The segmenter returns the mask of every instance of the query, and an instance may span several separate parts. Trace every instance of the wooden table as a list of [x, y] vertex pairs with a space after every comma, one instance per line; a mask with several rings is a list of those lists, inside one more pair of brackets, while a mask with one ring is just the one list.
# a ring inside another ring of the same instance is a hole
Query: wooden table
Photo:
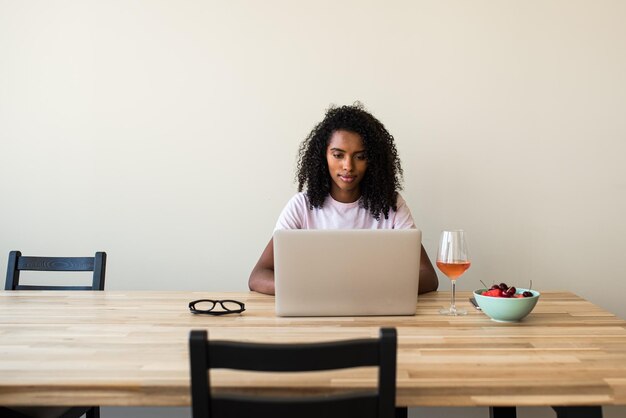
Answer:
[[[267, 342], [307, 342], [377, 336], [379, 326], [397, 326], [399, 338], [397, 403], [404, 406], [455, 406], [626, 405], [626, 322], [577, 296], [566, 292], [545, 292], [532, 314], [521, 323], [511, 324], [495, 323], [467, 303], [468, 293], [459, 292], [460, 305], [470, 310], [466, 317], [445, 317], [438, 314], [440, 308], [449, 304], [449, 292], [437, 292], [420, 296], [416, 317], [275, 318], [273, 297], [252, 293], [162, 292], [149, 291], [61, 292], [39, 291], [0, 291], [0, 405], [54, 405], [183, 406], [190, 405], [188, 359], [188, 334], [191, 329], [208, 329], [211, 338]], [[239, 372], [216, 371], [211, 383], [220, 390], [293, 393], [314, 392], [327, 388], [339, 390], [375, 386], [375, 370], [359, 369], [342, 375], [319, 372], [306, 377], [270, 378]], [[208, 298], [234, 298], [245, 302], [247, 311], [243, 315], [215, 317], [191, 315], [187, 307], [189, 300]]]

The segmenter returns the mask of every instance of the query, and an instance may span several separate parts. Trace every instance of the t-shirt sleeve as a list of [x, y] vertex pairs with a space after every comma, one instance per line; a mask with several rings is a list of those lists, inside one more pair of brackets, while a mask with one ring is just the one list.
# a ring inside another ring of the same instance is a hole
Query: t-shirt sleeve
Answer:
[[306, 198], [302, 193], [298, 193], [290, 199], [282, 211], [277, 221], [274, 231], [281, 229], [303, 229], [303, 207], [306, 211]]
[[409, 208], [404, 199], [398, 194], [397, 203], [397, 210], [395, 218], [393, 228], [396, 229], [417, 229], [413, 219]]

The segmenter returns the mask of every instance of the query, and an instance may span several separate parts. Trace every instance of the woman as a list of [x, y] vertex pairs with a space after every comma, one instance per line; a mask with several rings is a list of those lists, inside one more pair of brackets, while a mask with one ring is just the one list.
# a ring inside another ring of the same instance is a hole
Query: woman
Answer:
[[[331, 107], [326, 113], [325, 117], [311, 132], [300, 146], [297, 170], [298, 193], [289, 201], [279, 217], [275, 229], [404, 229], [415, 228], [414, 221], [404, 199], [399, 194], [402, 169], [393, 138], [384, 125], [358, 103], [352, 106]], [[274, 271], [273, 240], [270, 240], [250, 275], [249, 288], [260, 293], [274, 294]], [[438, 280], [434, 269], [422, 245], [420, 271], [419, 294], [438, 289]]]

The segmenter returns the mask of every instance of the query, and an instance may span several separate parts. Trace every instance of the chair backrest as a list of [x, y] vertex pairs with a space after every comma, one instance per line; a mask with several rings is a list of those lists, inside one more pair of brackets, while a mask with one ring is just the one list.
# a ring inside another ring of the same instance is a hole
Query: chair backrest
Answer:
[[[378, 339], [366, 339], [306, 344], [265, 344], [228, 341], [210, 341], [206, 330], [193, 330], [190, 334], [190, 356], [192, 411], [193, 418], [223, 418], [247, 416], [281, 418], [344, 418], [351, 417], [374, 418], [393, 418], [395, 412], [396, 366], [397, 334], [395, 328], [382, 328]], [[336, 395], [297, 397], [269, 397], [234, 395], [211, 395], [209, 369], [222, 368], [242, 370], [274, 372], [296, 372], [341, 369], [363, 366], [378, 366], [378, 386], [376, 391], [358, 392]]]
[[[94, 257], [42, 257], [22, 256], [20, 251], [10, 251], [6, 279], [5, 290], [104, 290], [106, 263], [106, 252], [96, 252]], [[92, 286], [41, 285], [43, 286], [29, 285], [20, 285], [20, 271], [93, 271]]]

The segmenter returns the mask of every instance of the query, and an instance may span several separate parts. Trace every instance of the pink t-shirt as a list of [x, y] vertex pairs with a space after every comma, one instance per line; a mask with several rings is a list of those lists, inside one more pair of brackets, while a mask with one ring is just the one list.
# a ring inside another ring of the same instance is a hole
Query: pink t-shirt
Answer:
[[411, 229], [416, 227], [409, 209], [404, 199], [398, 194], [397, 203], [397, 212], [390, 209], [388, 219], [381, 215], [379, 220], [375, 220], [370, 211], [359, 206], [359, 201], [351, 203], [342, 203], [335, 200], [329, 194], [322, 207], [310, 210], [306, 193], [300, 192], [291, 198], [281, 213], [274, 230], [283, 229]]

